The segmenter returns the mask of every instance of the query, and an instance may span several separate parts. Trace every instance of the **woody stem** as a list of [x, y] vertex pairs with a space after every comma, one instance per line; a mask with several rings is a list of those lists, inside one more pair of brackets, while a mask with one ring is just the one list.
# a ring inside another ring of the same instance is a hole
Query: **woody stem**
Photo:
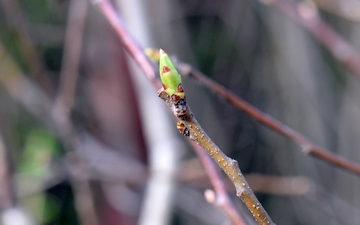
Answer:
[[167, 104], [170, 108], [174, 114], [181, 122], [185, 124], [190, 133], [190, 138], [203, 147], [230, 179], [234, 185], [236, 189], [236, 194], [244, 203], [250, 211], [257, 223], [263, 225], [274, 224], [269, 216], [258, 200], [242, 174], [240, 169], [236, 160], [232, 159], [225, 155], [217, 145], [213, 142], [200, 125], [186, 103], [185, 100], [183, 105], [181, 106], [185, 108], [185, 113], [183, 112], [179, 114], [174, 103], [171, 99], [165, 92], [160, 90], [159, 93], [159, 97], [163, 99]]

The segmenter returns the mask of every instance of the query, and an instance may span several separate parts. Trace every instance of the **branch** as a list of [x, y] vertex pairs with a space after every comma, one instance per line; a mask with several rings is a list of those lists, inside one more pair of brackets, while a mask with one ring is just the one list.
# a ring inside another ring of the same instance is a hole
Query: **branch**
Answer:
[[28, 22], [24, 13], [21, 9], [18, 0], [1, 0], [6, 18], [10, 26], [14, 31], [17, 35], [21, 53], [24, 57], [24, 59], [31, 72], [31, 74], [34, 78], [46, 92], [51, 97], [53, 97], [55, 92], [54, 88], [48, 75], [44, 63], [35, 46], [35, 42], [31, 36]]
[[332, 153], [328, 150], [324, 148], [318, 146], [313, 143], [307, 138], [293, 129], [275, 119], [269, 115], [261, 111], [254, 106], [253, 106], [219, 84], [212, 80], [202, 73], [189, 65], [178, 60], [174, 60], [175, 63], [181, 74], [195, 79], [205, 86], [224, 98], [230, 103], [250, 116], [262, 124], [282, 135], [286, 137], [296, 143], [301, 147], [303, 153], [311, 155], [317, 158], [327, 162], [333, 165], [351, 172], [357, 175], [360, 175], [360, 167], [359, 165]]
[[9, 158], [8, 154], [9, 152], [5, 145], [5, 143], [3, 137], [2, 132], [0, 132], [0, 212], [2, 212], [15, 206], [14, 201], [14, 192], [13, 194], [12, 188], [11, 175], [9, 169], [10, 165], [9, 164]]
[[95, 208], [95, 202], [92, 196], [91, 191], [90, 183], [86, 174], [84, 173], [88, 172], [88, 167], [87, 163], [84, 159], [80, 138], [77, 133], [71, 122], [62, 110], [56, 111], [51, 111], [52, 103], [48, 96], [27, 79], [25, 77], [12, 59], [3, 48], [0, 41], [0, 57], [2, 55], [0, 67], [0, 82], [7, 92], [18, 102], [32, 115], [41, 122], [44, 126], [58, 137], [62, 142], [69, 155], [69, 159], [73, 168], [74, 173], [72, 175], [70, 182], [75, 194], [75, 199], [76, 209], [80, 218], [81, 224], [92, 225], [98, 225], [98, 220]]
[[340, 1], [336, 0], [314, 0], [314, 3], [321, 9], [344, 19], [346, 19], [350, 21], [359, 23], [360, 21], [360, 13], [359, 15], [360, 7], [360, 2], [356, 0], [344, 0]]
[[65, 35], [64, 52], [62, 60], [62, 66], [60, 75], [59, 92], [54, 105], [56, 111], [59, 107], [63, 107], [64, 112], [68, 115], [72, 107], [74, 102], [74, 98], [79, 70], [80, 57], [81, 53], [82, 43], [85, 21], [87, 13], [87, 9], [88, 1], [82, 1], [72, 0], [69, 5], [67, 27]]
[[[203, 147], [230, 179], [235, 186], [237, 195], [245, 204], [257, 222], [265, 225], [274, 224], [269, 216], [256, 197], [240, 170], [236, 161], [226, 156], [221, 150], [209, 137], [197, 121], [186, 102], [185, 96], [179, 100], [172, 97], [177, 94], [169, 95], [167, 89], [160, 89], [159, 93], [159, 97], [163, 99], [176, 117], [185, 125], [189, 132], [190, 138]], [[171, 67], [166, 70], [166, 73], [171, 72]], [[162, 64], [160, 59], [160, 69]]]
[[[138, 45], [130, 34], [125, 27], [124, 23], [107, 0], [93, 0], [93, 3], [98, 5], [103, 14], [112, 26], [119, 37], [122, 41], [124, 47], [142, 70], [146, 75], [148, 79], [152, 82], [155, 87], [159, 88], [161, 85], [159, 81], [155, 77], [155, 69], [144, 54], [144, 50]], [[241, 215], [235, 215], [236, 211], [230, 200], [228, 201], [226, 200], [223, 207], [227, 209], [226, 215], [228, 215], [231, 221], [242, 219]], [[213, 164], [205, 161], [209, 160], [201, 155], [203, 154], [198, 154], [200, 159], [205, 167], [211, 170], [215, 171]], [[214, 175], [212, 178], [214, 181], [219, 178]], [[235, 222], [235, 224], [241, 224], [241, 220]], [[215, 189], [217, 190], [222, 189], [217, 187]], [[220, 180], [215, 182], [221, 182]]]
[[348, 43], [320, 18], [313, 4], [302, 3], [298, 5], [292, 0], [268, 0], [264, 1], [261, 1], [267, 4], [272, 5], [281, 11], [281, 12], [306, 29], [332, 54], [334, 58], [340, 62], [347, 70], [359, 79], [360, 79], [360, 55], [356, 52], [353, 49]]
[[155, 68], [149, 62], [147, 58], [144, 54], [143, 48], [129, 35], [130, 33], [126, 28], [125, 24], [123, 22], [119, 17], [114, 9], [109, 2], [109, 0], [89, 0], [96, 4], [97, 4], [102, 12], [117, 34], [121, 39], [124, 47], [135, 61], [138, 65], [143, 71], [149, 80], [152, 81], [155, 86], [159, 85], [155, 78]]
[[220, 209], [231, 221], [235, 225], [239, 225], [246, 224], [245, 221], [246, 221], [242, 214], [237, 211], [235, 206], [228, 194], [226, 189], [225, 184], [218, 171], [215, 167], [213, 162], [207, 153], [200, 146], [195, 144], [194, 142], [190, 142], [190, 146], [191, 145], [198, 156], [213, 187], [215, 191], [216, 197], [212, 203], [215, 203]]
[[[356, 164], [352, 163], [347, 160], [333, 154], [323, 148], [317, 146], [310, 141], [305, 137], [291, 128], [279, 122], [268, 115], [262, 112], [257, 109], [228, 91], [223, 87], [217, 84], [204, 76], [201, 78], [195, 76], [196, 72], [192, 69], [190, 74], [203, 82], [207, 86], [215, 86], [213, 90], [227, 99], [228, 101], [244, 111], [258, 121], [293, 141], [301, 146], [304, 153], [309, 154], [328, 162], [334, 165], [354, 173], [360, 176], [360, 167]], [[123, 41], [124, 46], [143, 71], [147, 74], [148, 78], [154, 82], [154, 72], [149, 72], [148, 68], [152, 67], [147, 60], [143, 61], [142, 52], [126, 31], [122, 22], [111, 7], [107, 1], [97, 1], [103, 13], [107, 18], [119, 36]]]

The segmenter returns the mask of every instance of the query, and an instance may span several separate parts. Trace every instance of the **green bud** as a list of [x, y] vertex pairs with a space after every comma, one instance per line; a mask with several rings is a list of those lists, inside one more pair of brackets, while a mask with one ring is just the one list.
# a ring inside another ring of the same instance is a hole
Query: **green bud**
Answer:
[[173, 98], [173, 95], [175, 95], [177, 100], [179, 99], [183, 99], [185, 98], [185, 94], [182, 85], [181, 77], [177, 70], [173, 64], [170, 58], [166, 53], [166, 52], [161, 49], [160, 49], [159, 53], [160, 57], [160, 64], [159, 68], [160, 72], [160, 78], [162, 82], [164, 90], [169, 96]]

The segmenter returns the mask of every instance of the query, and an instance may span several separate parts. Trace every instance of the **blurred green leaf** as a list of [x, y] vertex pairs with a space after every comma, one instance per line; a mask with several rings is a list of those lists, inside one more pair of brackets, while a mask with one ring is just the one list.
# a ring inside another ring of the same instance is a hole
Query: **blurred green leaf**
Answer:
[[46, 194], [42, 193], [40, 194], [31, 196], [27, 198], [23, 199], [23, 204], [31, 213], [36, 219], [39, 223], [44, 224], [49, 223], [55, 220], [59, 214], [60, 209], [58, 199], [54, 196], [50, 194]]
[[19, 172], [28, 174], [33, 176], [40, 177], [46, 176], [49, 172], [48, 167], [52, 159], [60, 154], [58, 145], [57, 141], [54, 137], [44, 130], [40, 129], [35, 129], [30, 131], [27, 136], [25, 141], [24, 150], [21, 157], [21, 161], [19, 167]]

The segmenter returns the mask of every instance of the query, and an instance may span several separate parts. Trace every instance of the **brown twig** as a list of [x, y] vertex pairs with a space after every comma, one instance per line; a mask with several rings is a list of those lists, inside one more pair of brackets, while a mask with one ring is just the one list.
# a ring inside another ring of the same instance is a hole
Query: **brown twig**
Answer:
[[180, 113], [177, 107], [168, 95], [162, 88], [159, 92], [159, 97], [163, 99], [176, 117], [186, 126], [190, 133], [190, 138], [193, 140], [206, 150], [206, 151], [231, 180], [235, 187], [237, 196], [241, 199], [250, 211], [257, 223], [263, 225], [274, 224], [269, 216], [256, 197], [239, 168], [237, 161], [234, 160], [225, 155], [221, 150], [211, 139], [202, 128], [195, 118], [189, 107], [187, 105], [185, 99], [182, 103]]
[[334, 58], [340, 62], [347, 70], [359, 79], [360, 79], [360, 57], [358, 53], [354, 51], [352, 47], [339, 35], [328, 25], [320, 18], [314, 6], [310, 4], [302, 3], [298, 5], [292, 0], [263, 0], [267, 4], [272, 5], [281, 11], [281, 12], [306, 29], [332, 54]]
[[[108, 20], [113, 27], [116, 32], [121, 39], [124, 47], [136, 62], [146, 75], [147, 77], [154, 85], [157, 88], [161, 87], [161, 83], [155, 78], [155, 73], [156, 75], [155, 69], [149, 62], [147, 58], [144, 54], [143, 50], [135, 41], [130, 34], [126, 29], [124, 24], [113, 8], [107, 0], [101, 0], [92, 2], [97, 3], [103, 14]], [[228, 209], [227, 215], [232, 214], [230, 220], [241, 219], [241, 215], [232, 215], [237, 212], [232, 205], [228, 205], [223, 207]], [[206, 162], [203, 164], [208, 166], [206, 167], [212, 167], [214, 165]], [[199, 155], [200, 160], [204, 161], [209, 160], [202, 157], [204, 156]], [[230, 201], [225, 201], [227, 202], [223, 204], [231, 204]], [[207, 168], [210, 170], [217, 170], [214, 168]], [[238, 220], [236, 224], [242, 224]], [[218, 179], [214, 175], [213, 179]]]
[[143, 71], [149, 80], [153, 82], [158, 88], [160, 84], [156, 81], [155, 77], [156, 71], [154, 67], [150, 64], [147, 58], [144, 53], [144, 49], [133, 39], [122, 20], [120, 18], [108, 0], [89, 0], [91, 1], [99, 6], [103, 14], [112, 26], [113, 28], [121, 39], [124, 47], [135, 61], [138, 65]]
[[220, 176], [219, 172], [215, 167], [213, 162], [207, 153], [200, 146], [195, 144], [194, 142], [190, 141], [192, 147], [198, 156], [213, 187], [215, 191], [215, 197], [214, 202], [223, 212], [231, 220], [232, 224], [236, 225], [247, 224], [245, 218], [241, 213], [237, 211], [234, 204], [230, 198], [226, 189], [224, 180]]
[[[243, 110], [255, 119], [274, 130], [297, 143], [301, 146], [304, 153], [307, 153], [332, 164], [354, 173], [360, 175], [360, 168], [359, 166], [329, 152], [322, 148], [318, 147], [302, 135], [289, 127], [281, 123], [242, 100], [232, 94], [229, 94], [227, 90], [204, 76], [202, 79], [207, 80], [206, 85], [213, 86], [219, 86], [213, 90], [225, 97], [230, 102]], [[147, 60], [143, 61], [142, 52], [136, 49], [138, 46], [134, 43], [126, 32], [121, 21], [119, 19], [116, 14], [111, 8], [108, 2], [101, 1], [97, 1], [104, 14], [111, 23], [118, 34], [122, 39], [125, 47], [130, 53], [138, 64], [148, 76], [153, 81], [153, 72], [149, 72], [148, 68], [149, 68]]]
[[77, 80], [79, 69], [79, 65], [82, 43], [83, 32], [85, 21], [88, 3], [87, 1], [71, 0], [69, 7], [69, 14], [67, 24], [67, 28], [65, 38], [64, 48], [64, 52], [60, 77], [59, 93], [55, 102], [55, 108], [63, 107], [64, 112], [68, 114], [72, 107], [74, 101], [74, 97], [75, 93]]
[[195, 79], [199, 82], [227, 100], [228, 102], [244, 112], [259, 122], [296, 143], [300, 146], [304, 154], [308, 154], [341, 168], [351, 172], [355, 174], [360, 175], [360, 166], [341, 157], [332, 153], [324, 148], [317, 146], [304, 136], [293, 129], [282, 123], [248, 103], [224, 87], [207, 77], [199, 71], [193, 68], [189, 65], [175, 60], [176, 65], [182, 75], [188, 76]]

